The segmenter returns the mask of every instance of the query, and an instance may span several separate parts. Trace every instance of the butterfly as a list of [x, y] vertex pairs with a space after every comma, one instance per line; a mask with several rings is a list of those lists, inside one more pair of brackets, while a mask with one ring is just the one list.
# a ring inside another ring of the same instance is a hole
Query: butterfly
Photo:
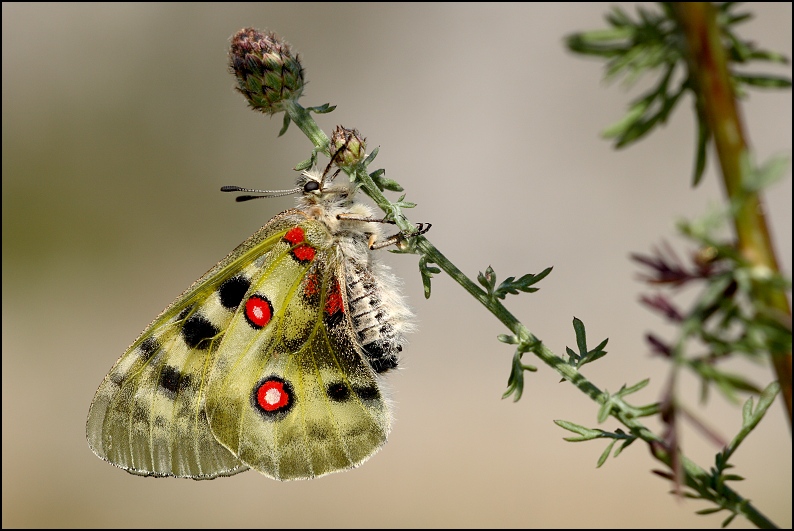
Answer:
[[[383, 241], [380, 226], [367, 205], [355, 199], [356, 187], [345, 179], [337, 182], [329, 164], [323, 173], [313, 169], [301, 173], [295, 189], [263, 196], [240, 196], [237, 201], [298, 192], [298, 207], [280, 213], [218, 263], [175, 300], [142, 333], [114, 365], [98, 389], [89, 410], [86, 430], [88, 443], [97, 456], [133, 474], [204, 479], [226, 476], [252, 469], [277, 480], [308, 479], [359, 466], [383, 446], [391, 429], [390, 405], [380, 378], [395, 367], [407, 333], [413, 329], [413, 315], [400, 292], [398, 280], [372, 250], [406, 239], [400, 234]], [[254, 191], [235, 187], [224, 187], [223, 191]]]

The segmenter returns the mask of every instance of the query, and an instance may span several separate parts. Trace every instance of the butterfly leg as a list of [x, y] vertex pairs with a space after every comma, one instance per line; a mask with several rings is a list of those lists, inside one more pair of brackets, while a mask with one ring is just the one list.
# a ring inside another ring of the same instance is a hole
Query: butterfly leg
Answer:
[[[380, 242], [376, 242], [373, 238], [369, 241], [369, 247], [372, 251], [392, 245], [398, 245], [403, 241], [408, 238], [424, 234], [433, 226], [429, 223], [418, 223], [415, 231], [408, 233], [398, 233], [391, 236]], [[368, 222], [390, 224], [396, 224], [395, 220], [389, 220], [363, 217], [350, 214], [337, 214], [337, 219], [342, 220]]]
[[424, 234], [430, 229], [432, 225], [428, 223], [418, 223], [415, 231], [407, 234], [401, 232], [393, 235], [380, 242], [371, 241], [369, 247], [372, 250], [376, 250], [392, 245], [396, 245], [398, 246], [408, 238]]

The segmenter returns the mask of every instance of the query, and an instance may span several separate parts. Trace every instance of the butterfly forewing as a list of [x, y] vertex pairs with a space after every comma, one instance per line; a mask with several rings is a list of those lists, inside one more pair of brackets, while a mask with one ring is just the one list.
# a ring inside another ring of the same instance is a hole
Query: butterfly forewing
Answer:
[[245, 464], [271, 477], [282, 480], [311, 478], [355, 466], [365, 460], [385, 442], [389, 429], [389, 413], [376, 383], [374, 373], [364, 358], [351, 327], [344, 298], [344, 263], [337, 247], [330, 246], [330, 236], [323, 225], [313, 220], [306, 220], [285, 234], [284, 239], [270, 252], [270, 261], [252, 281], [251, 287], [230, 324], [217, 353], [206, 397], [206, 410], [214, 436]]
[[194, 284], [163, 312], [117, 362], [98, 389], [90, 409], [87, 424], [87, 441], [98, 456], [133, 473], [145, 475], [188, 477], [201, 479], [234, 474], [248, 469], [239, 459], [216, 440], [209, 427], [204, 408], [205, 390], [214, 358], [225, 332], [248, 288], [249, 279], [258, 275], [275, 245], [282, 240], [284, 231], [295, 223], [294, 215], [288, 219], [278, 216], [242, 244]]

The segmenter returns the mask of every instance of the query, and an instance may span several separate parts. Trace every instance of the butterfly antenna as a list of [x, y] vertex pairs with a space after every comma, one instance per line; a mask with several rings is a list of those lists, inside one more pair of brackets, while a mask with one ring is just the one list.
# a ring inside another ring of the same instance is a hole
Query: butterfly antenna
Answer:
[[330, 178], [326, 179], [326, 177], [331, 168], [334, 161], [332, 157], [322, 174], [320, 185], [320, 189], [323, 189], [326, 182], [333, 181], [338, 175], [341, 171], [341, 168], [336, 171]]
[[[326, 177], [334, 163], [335, 163], [338, 156], [340, 154], [347, 148], [347, 140], [342, 146], [333, 151], [333, 152], [329, 162], [323, 172], [320, 183], [321, 190], [326, 181]], [[338, 175], [342, 171], [340, 167], [327, 181], [329, 182], [334, 180]]]
[[251, 193], [262, 194], [264, 195], [243, 195], [236, 198], [236, 202], [242, 202], [254, 199], [263, 198], [272, 198], [295, 194], [301, 191], [301, 189], [297, 187], [293, 189], [288, 190], [272, 191], [251, 189], [234, 186], [225, 186], [221, 187], [221, 192], [246, 192]]

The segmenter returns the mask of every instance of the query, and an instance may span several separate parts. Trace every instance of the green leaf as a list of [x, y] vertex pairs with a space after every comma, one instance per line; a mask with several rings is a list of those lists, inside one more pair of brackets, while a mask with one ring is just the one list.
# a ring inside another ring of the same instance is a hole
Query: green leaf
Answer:
[[750, 160], [747, 160], [746, 168], [742, 185], [745, 190], [752, 193], [757, 193], [769, 187], [773, 184], [779, 181], [785, 176], [789, 166], [789, 158], [786, 156], [774, 156], [755, 169]]
[[303, 161], [297, 164], [294, 169], [298, 171], [302, 171], [311, 168], [312, 164], [312, 160], [311, 158]]
[[582, 321], [574, 316], [573, 325], [575, 330], [577, 346], [579, 350], [578, 354], [573, 352], [570, 348], [566, 347], [566, 350], [570, 358], [568, 363], [575, 367], [579, 368], [586, 364], [597, 360], [606, 355], [607, 353], [603, 348], [607, 345], [608, 338], [604, 340], [594, 349], [588, 351], [586, 343], [586, 334], [585, 327]]
[[574, 316], [573, 322], [573, 326], [575, 330], [576, 340], [580, 355], [582, 356], [586, 355], [587, 351], [586, 340], [586, 334], [585, 327], [582, 321]]
[[618, 447], [613, 455], [613, 458], [617, 458], [624, 449], [626, 448], [638, 439], [637, 437], [632, 436], [632, 438], [626, 440], [620, 445]]
[[661, 411], [661, 404], [657, 402], [648, 405], [636, 407], [634, 409], [634, 417], [637, 418], [656, 415]]
[[[508, 397], [514, 394], [514, 402], [519, 401], [523, 393], [524, 379], [524, 371], [536, 372], [537, 368], [533, 366], [523, 364], [521, 360], [524, 353], [528, 351], [529, 345], [520, 342], [514, 354], [513, 359], [510, 376], [509, 376], [507, 389], [502, 396], [503, 399]], [[533, 341], [532, 344], [537, 344], [537, 341]]]
[[288, 113], [285, 112], [284, 115], [282, 127], [279, 133], [278, 132], [278, 137], [280, 137], [284, 135], [287, 131], [290, 124], [291, 120]]
[[724, 528], [728, 526], [733, 520], [737, 515], [739, 513], [734, 513], [729, 516], [721, 523], [721, 527]]
[[613, 404], [610, 396], [600, 407], [598, 412], [597, 419], [599, 423], [605, 422], [608, 418], [612, 410]]
[[604, 434], [603, 430], [598, 430], [592, 429], [564, 420], [554, 420], [553, 422], [562, 428], [577, 434], [580, 437], [575, 437], [565, 438], [566, 441], [573, 442], [579, 442], [601, 438], [604, 438]]
[[491, 266], [488, 266], [484, 274], [479, 271], [477, 279], [482, 286], [486, 288], [488, 295], [492, 296], [496, 280], [494, 272]]
[[585, 359], [583, 359], [580, 365], [593, 362], [599, 359], [607, 354], [607, 351], [603, 350], [608, 342], [608, 338], [601, 342], [598, 346], [591, 350], [586, 353]]
[[517, 350], [513, 358], [510, 375], [508, 379], [508, 387], [501, 397], [504, 399], [514, 394], [514, 402], [519, 401], [523, 393], [524, 380], [523, 373], [523, 368], [521, 362], [522, 353], [518, 350]]
[[318, 114], [324, 114], [329, 113], [336, 109], [336, 105], [332, 106], [328, 103], [319, 106], [313, 107], [307, 107], [306, 110], [309, 111], [314, 112]]
[[708, 508], [696, 511], [696, 514], [703, 515], [707, 515], [716, 513], [724, 510], [726, 510], [721, 507], [717, 507], [713, 508]]
[[791, 80], [782, 76], [759, 74], [740, 74], [734, 73], [733, 76], [737, 81], [752, 86], [762, 88], [786, 89], [792, 86]]
[[645, 112], [651, 103], [643, 101], [639, 101], [634, 103], [633, 103], [628, 112], [617, 122], [609, 126], [601, 132], [603, 137], [608, 139], [621, 137], [629, 131]]
[[615, 394], [620, 397], [624, 397], [628, 395], [636, 392], [642, 389], [648, 385], [651, 380], [648, 378], [637, 383], [632, 386], [627, 388], [624, 384], [619, 392]]
[[364, 167], [368, 167], [371, 162], [373, 162], [377, 155], [379, 151], [379, 147], [375, 147], [365, 159], [362, 163]]
[[429, 299], [431, 292], [431, 279], [432, 275], [440, 273], [440, 269], [432, 265], [426, 255], [422, 255], [419, 260], [419, 267], [423, 285], [425, 298]]
[[497, 336], [497, 339], [501, 342], [508, 344], [518, 344], [519, 340], [517, 336], [512, 334], [501, 334]]
[[404, 201], [405, 195], [404, 193], [397, 201], [392, 204], [400, 209], [405, 208], [412, 208], [416, 207], [416, 204], [411, 202]]
[[517, 280], [512, 276], [503, 281], [493, 293], [493, 295], [500, 299], [505, 299], [507, 294], [517, 294], [521, 291], [530, 293], [538, 291], [538, 288], [530, 287], [544, 278], [551, 272], [552, 267], [548, 267], [540, 273], [536, 275], [530, 274], [526, 274]]
[[751, 425], [753, 418], [753, 397], [749, 397], [746, 401], [743, 406], [742, 412], [743, 420], [743, 426], [747, 426]]
[[382, 177], [385, 173], [384, 169], [379, 169], [369, 175], [381, 191], [388, 190], [398, 192], [405, 190], [396, 181]]
[[697, 122], [698, 128], [695, 165], [693, 173], [692, 184], [692, 188], [697, 187], [701, 181], [704, 174], [707, 161], [707, 151], [708, 143], [711, 137], [710, 130], [706, 122], [704, 117], [699, 116]]
[[598, 460], [597, 464], [597, 468], [599, 468], [604, 464], [608, 457], [614, 445], [618, 441], [612, 440], [605, 449], [602, 453]]

